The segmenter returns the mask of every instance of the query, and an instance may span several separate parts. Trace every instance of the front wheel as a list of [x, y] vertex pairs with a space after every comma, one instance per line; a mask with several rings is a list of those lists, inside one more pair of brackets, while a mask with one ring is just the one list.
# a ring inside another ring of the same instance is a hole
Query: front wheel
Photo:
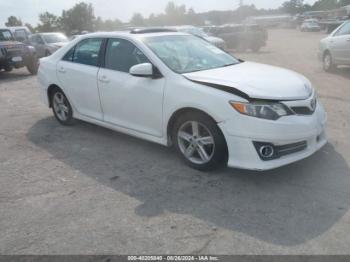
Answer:
[[51, 101], [52, 109], [56, 119], [63, 125], [69, 125], [73, 124], [73, 113], [72, 108], [68, 100], [65, 95], [60, 89], [56, 89], [53, 93], [51, 99]]
[[29, 71], [30, 74], [35, 75], [37, 74], [38, 70], [38, 59], [36, 57], [32, 57], [29, 61], [26, 66], [28, 71]]
[[333, 60], [331, 55], [328, 51], [324, 56], [323, 61], [323, 67], [326, 72], [330, 72], [335, 71], [333, 70], [337, 67], [336, 66], [333, 62]]
[[227, 148], [225, 139], [221, 131], [215, 122], [209, 117], [201, 113], [194, 112], [192, 113], [186, 114], [178, 118], [175, 124], [172, 136], [176, 149], [186, 164], [197, 170], [206, 171], [217, 169], [219, 167], [224, 165], [227, 160]]

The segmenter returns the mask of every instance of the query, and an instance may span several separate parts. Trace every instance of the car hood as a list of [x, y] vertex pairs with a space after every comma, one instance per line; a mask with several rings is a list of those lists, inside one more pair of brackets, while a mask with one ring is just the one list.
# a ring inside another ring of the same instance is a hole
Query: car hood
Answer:
[[312, 95], [313, 90], [309, 81], [303, 76], [287, 69], [251, 62], [244, 62], [231, 66], [183, 74], [188, 79], [205, 85], [214, 86], [218, 88], [229, 92], [241, 94], [242, 93], [252, 99], [281, 100], [299, 100], [306, 99]]

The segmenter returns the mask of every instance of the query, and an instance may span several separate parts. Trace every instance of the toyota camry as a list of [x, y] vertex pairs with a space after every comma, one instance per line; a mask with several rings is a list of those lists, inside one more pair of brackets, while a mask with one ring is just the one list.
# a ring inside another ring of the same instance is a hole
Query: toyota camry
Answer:
[[164, 29], [138, 29], [127, 32], [98, 33], [81, 36], [60, 49], [51, 56], [41, 59], [38, 76], [43, 100], [51, 108], [57, 120], [64, 125], [71, 125], [75, 118], [167, 146], [173, 146], [185, 162], [192, 167], [201, 170], [211, 170], [227, 164], [230, 167], [254, 170], [266, 170], [276, 168], [308, 157], [325, 145], [327, 140], [325, 132], [326, 114], [310, 81], [303, 76], [290, 70], [262, 64], [240, 60], [200, 38], [187, 34]]

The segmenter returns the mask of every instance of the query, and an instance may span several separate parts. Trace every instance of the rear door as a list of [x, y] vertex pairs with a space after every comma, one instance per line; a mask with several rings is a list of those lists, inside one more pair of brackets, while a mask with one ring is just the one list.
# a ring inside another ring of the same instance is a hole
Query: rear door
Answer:
[[350, 62], [350, 22], [349, 22], [345, 24], [334, 34], [334, 35], [331, 40], [331, 49], [334, 60], [335, 58], [335, 63], [344, 64], [349, 64]]
[[99, 70], [100, 56], [103, 40], [102, 38], [92, 38], [83, 40], [70, 50], [57, 65], [57, 75], [61, 84], [76, 110], [82, 115], [99, 120], [103, 119], [97, 83], [97, 75]]

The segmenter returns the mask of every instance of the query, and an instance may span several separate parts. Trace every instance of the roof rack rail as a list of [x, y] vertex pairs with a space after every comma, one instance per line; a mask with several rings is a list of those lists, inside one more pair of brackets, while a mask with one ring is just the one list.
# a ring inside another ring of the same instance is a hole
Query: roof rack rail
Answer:
[[154, 33], [171, 32], [177, 32], [176, 30], [167, 28], [135, 28], [137, 29], [133, 29], [129, 32], [132, 34], [141, 34]]

